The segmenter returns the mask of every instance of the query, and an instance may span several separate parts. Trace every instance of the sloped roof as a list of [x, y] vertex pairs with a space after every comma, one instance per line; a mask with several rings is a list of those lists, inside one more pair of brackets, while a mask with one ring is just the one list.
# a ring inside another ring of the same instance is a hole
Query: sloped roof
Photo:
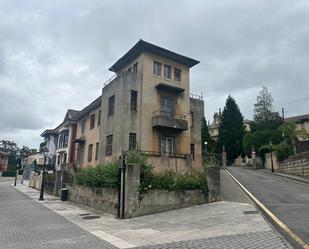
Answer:
[[187, 66], [191, 68], [193, 66], [199, 63], [200, 62], [196, 60], [179, 54], [166, 49], [147, 42], [140, 39], [128, 52], [114, 63], [109, 69], [110, 71], [117, 72], [126, 65], [131, 62], [139, 55], [143, 52], [147, 52], [155, 54], [174, 61]]
[[77, 119], [79, 119], [83, 117], [93, 110], [99, 107], [100, 107], [101, 103], [101, 96], [100, 96], [92, 102], [90, 104], [80, 111], [79, 112], [76, 116]]
[[46, 129], [40, 136], [44, 137], [48, 135], [53, 135], [58, 133], [53, 129]]
[[285, 121], [288, 122], [298, 122], [306, 120], [309, 120], [309, 114], [306, 114], [304, 115], [295, 116], [291, 117], [285, 118]]

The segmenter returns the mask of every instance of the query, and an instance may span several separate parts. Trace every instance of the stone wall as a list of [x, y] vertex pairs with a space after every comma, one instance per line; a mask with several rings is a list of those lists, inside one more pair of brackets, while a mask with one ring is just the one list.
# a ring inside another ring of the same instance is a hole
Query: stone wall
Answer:
[[117, 214], [118, 202], [118, 189], [114, 188], [91, 188], [83, 186], [79, 186], [77, 185], [73, 186], [67, 185], [68, 191], [69, 192], [68, 199], [71, 201], [91, 207], [109, 213], [116, 215]]
[[309, 177], [309, 159], [300, 159], [296, 160], [287, 160], [279, 164], [279, 172], [289, 174], [300, 176], [302, 176]]
[[189, 190], [181, 192], [162, 190], [149, 190], [143, 196], [139, 203], [139, 207], [133, 211], [133, 217], [145, 215], [162, 212], [191, 206], [203, 204], [208, 202], [208, 199], [206, 198], [201, 190]]
[[[266, 153], [265, 156], [265, 169], [271, 170], [272, 169], [271, 162], [271, 155], [270, 153]], [[272, 153], [272, 158], [274, 171], [278, 171], [279, 167], [279, 162], [278, 164], [277, 158], [275, 152]]]
[[172, 157], [161, 155], [163, 156], [148, 156], [147, 158], [147, 162], [153, 165], [155, 173], [156, 172], [162, 172], [167, 170], [171, 170], [177, 172], [186, 172], [192, 170], [192, 161], [191, 157], [186, 158], [176, 157]]

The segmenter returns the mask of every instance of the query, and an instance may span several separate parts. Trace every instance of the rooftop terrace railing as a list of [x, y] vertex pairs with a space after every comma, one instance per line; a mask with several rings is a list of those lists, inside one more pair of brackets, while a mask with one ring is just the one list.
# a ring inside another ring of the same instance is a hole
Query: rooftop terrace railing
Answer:
[[190, 93], [190, 97], [195, 99], [202, 100], [204, 99], [202, 95], [203, 94], [199, 95]]

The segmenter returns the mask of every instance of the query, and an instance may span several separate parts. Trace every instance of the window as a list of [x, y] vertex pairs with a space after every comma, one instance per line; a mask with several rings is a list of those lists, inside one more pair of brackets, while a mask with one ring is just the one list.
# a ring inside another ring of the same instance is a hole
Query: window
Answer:
[[88, 162], [92, 161], [92, 156], [93, 146], [91, 143], [88, 147]]
[[64, 153], [63, 160], [63, 164], [66, 164], [67, 160], [67, 153]]
[[107, 156], [111, 156], [112, 154], [112, 149], [113, 139], [113, 135], [110, 135], [106, 137], [106, 142], [105, 155]]
[[108, 101], [108, 115], [113, 115], [114, 113], [115, 98], [115, 95], [114, 95], [110, 97]]
[[132, 67], [129, 67], [127, 71], [130, 72], [132, 72]]
[[190, 153], [192, 157], [193, 160], [195, 160], [195, 145], [194, 144], [190, 144]]
[[100, 143], [96, 143], [96, 147], [95, 156], [95, 160], [98, 160], [99, 144]]
[[164, 65], [164, 77], [170, 79], [171, 79], [171, 66], [167, 65]]
[[85, 130], [85, 125], [86, 121], [84, 118], [81, 122], [81, 133], [83, 134]]
[[305, 122], [303, 121], [301, 121], [301, 130], [305, 130]]
[[131, 90], [131, 102], [130, 109], [136, 111], [137, 109], [137, 91]]
[[136, 133], [130, 133], [129, 136], [129, 150], [135, 150], [137, 146], [135, 145], [137, 145], [136, 142]]
[[93, 129], [95, 126], [95, 114], [92, 114], [90, 118], [90, 129]]
[[70, 130], [65, 130], [61, 132], [60, 131], [59, 138], [59, 148], [64, 148], [68, 147], [69, 131]]
[[182, 82], [181, 81], [181, 69], [175, 68], [174, 69], [174, 81]]
[[165, 137], [161, 138], [161, 144], [160, 142], [161, 148], [161, 153], [172, 155], [174, 154], [174, 138], [170, 137]]
[[60, 165], [60, 160], [61, 158], [59, 154], [57, 157], [57, 165]]
[[161, 63], [159, 62], [154, 61], [153, 68], [153, 74], [160, 76], [161, 76]]
[[138, 63], [136, 62], [133, 66], [133, 73], [136, 74], [137, 74], [138, 67]]
[[161, 109], [162, 115], [170, 117], [173, 115], [174, 111], [174, 99], [166, 97], [161, 96]]
[[190, 115], [190, 125], [192, 129], [194, 126], [194, 114], [191, 110]]
[[100, 126], [101, 118], [101, 109], [98, 113], [98, 120], [97, 125]]

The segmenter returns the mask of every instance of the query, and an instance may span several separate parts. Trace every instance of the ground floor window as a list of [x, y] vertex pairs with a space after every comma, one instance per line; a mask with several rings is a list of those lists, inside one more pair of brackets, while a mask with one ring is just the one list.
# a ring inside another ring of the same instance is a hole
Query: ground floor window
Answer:
[[88, 162], [92, 161], [92, 158], [93, 146], [91, 143], [88, 147]]
[[137, 146], [136, 145], [136, 133], [130, 133], [129, 136], [129, 150], [135, 150]]
[[195, 144], [190, 144], [190, 153], [192, 157], [193, 160], [195, 160]]
[[172, 155], [174, 154], [175, 147], [174, 143], [175, 139], [172, 137], [165, 137], [161, 138], [161, 144], [160, 142], [161, 148], [161, 153]]

